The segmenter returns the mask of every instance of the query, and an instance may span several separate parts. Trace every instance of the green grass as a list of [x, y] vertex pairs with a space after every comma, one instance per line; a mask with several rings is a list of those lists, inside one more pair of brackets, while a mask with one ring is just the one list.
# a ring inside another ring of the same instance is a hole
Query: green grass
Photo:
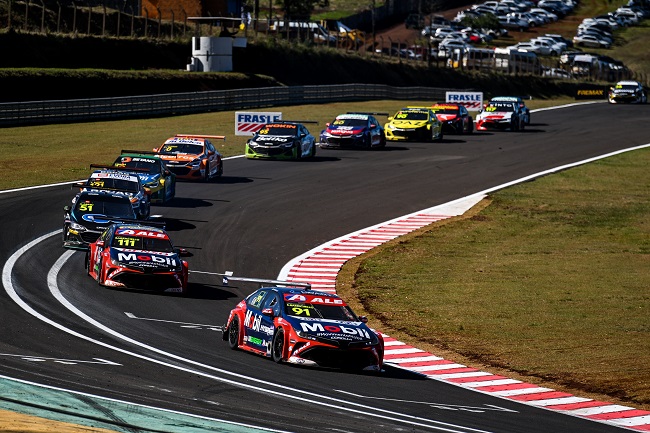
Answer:
[[650, 150], [641, 150], [607, 159], [503, 190], [491, 195], [488, 206], [469, 217], [443, 224], [435, 224], [419, 235], [395, 242], [352, 264], [340, 283], [343, 293], [357, 293], [363, 310], [370, 315], [372, 324], [390, 335], [395, 333], [415, 345], [425, 342], [453, 357], [466, 360], [467, 364], [521, 375], [525, 380], [551, 382], [550, 386], [596, 394], [639, 407], [650, 408], [650, 243], [650, 179], [647, 175]]
[[[242, 155], [247, 137], [234, 135], [234, 111], [201, 114], [161, 118], [98, 122], [6, 128], [0, 129], [0, 190], [75, 180], [86, 177], [89, 173], [89, 163], [112, 163], [122, 149], [150, 150], [160, 145], [166, 139], [178, 133], [189, 133], [227, 136], [225, 140], [214, 143], [224, 156]], [[307, 125], [315, 137], [336, 114], [349, 111], [364, 111], [393, 112], [405, 105], [428, 104], [432, 101], [371, 101], [369, 102], [318, 104], [305, 106], [275, 107], [271, 111], [281, 111], [285, 119], [297, 118], [318, 121], [318, 125]], [[558, 101], [531, 101], [531, 107], [549, 106]]]

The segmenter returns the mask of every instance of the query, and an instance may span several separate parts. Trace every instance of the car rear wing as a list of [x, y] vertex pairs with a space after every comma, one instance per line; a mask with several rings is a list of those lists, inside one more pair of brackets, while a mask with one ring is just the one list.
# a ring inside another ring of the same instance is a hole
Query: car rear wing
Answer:
[[284, 123], [293, 124], [300, 124], [298, 123], [307, 124], [316, 124], [320, 123], [318, 121], [308, 120], [286, 120], [282, 119], [284, 120], [273, 121], [275, 122], [268, 122], [271, 123], [280, 124]]
[[90, 164], [90, 168], [108, 169], [118, 171], [139, 172], [147, 172], [151, 171], [143, 168], [133, 168], [121, 167], [114, 165], [92, 164]]
[[226, 136], [220, 135], [212, 135], [192, 134], [176, 134], [175, 137], [182, 138], [202, 138], [219, 139], [226, 140]]
[[348, 112], [345, 114], [356, 114], [365, 115], [384, 116], [389, 116], [390, 114], [391, 113], [383, 112]]
[[136, 219], [131, 219], [125, 218], [123, 219], [117, 219], [113, 220], [113, 219], [109, 220], [109, 224], [131, 224], [140, 226], [145, 227], [149, 226], [150, 227], [160, 228], [165, 229], [166, 225], [164, 222]]
[[153, 155], [157, 155], [157, 152], [151, 151], [142, 150], [138, 150], [122, 149], [121, 152], [121, 154], [134, 154]]
[[274, 285], [278, 287], [292, 287], [301, 288], [305, 290], [311, 290], [311, 283], [305, 282], [292, 281], [282, 280], [264, 279], [245, 277], [239, 277], [233, 276], [233, 271], [225, 271], [224, 273], [210, 272], [190, 270], [191, 273], [213, 275], [222, 277], [223, 285], [228, 286], [229, 281], [237, 281], [258, 283], [262, 287], [265, 285]]

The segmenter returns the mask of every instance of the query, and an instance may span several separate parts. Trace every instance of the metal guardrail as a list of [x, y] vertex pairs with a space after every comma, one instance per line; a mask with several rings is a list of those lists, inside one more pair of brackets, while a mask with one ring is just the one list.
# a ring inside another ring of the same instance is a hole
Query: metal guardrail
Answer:
[[419, 87], [397, 87], [373, 84], [345, 84], [343, 85], [271, 87], [214, 91], [179, 93], [123, 97], [0, 103], [0, 127], [6, 127], [61, 123], [72, 123], [187, 114], [260, 108], [274, 106], [312, 104], [316, 103], [387, 99], [444, 101], [446, 91], [454, 89]]

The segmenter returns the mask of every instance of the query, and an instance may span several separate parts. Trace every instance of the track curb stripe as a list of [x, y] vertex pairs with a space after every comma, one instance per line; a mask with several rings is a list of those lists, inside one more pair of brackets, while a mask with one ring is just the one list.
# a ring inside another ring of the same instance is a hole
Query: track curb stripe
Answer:
[[[384, 362], [391, 365], [440, 381], [517, 402], [633, 430], [650, 432], [650, 412], [576, 396], [486, 372], [447, 360], [411, 346], [384, 335], [386, 344]], [[547, 174], [571, 167], [584, 164], [616, 154], [650, 146], [644, 145], [560, 167], [540, 173], [438, 206], [394, 219], [335, 239], [309, 251], [287, 263], [277, 278], [281, 280], [312, 282], [312, 289], [336, 294], [335, 279], [346, 261], [386, 242], [424, 227], [434, 222], [461, 215], [483, 199], [491, 192]], [[314, 262], [324, 266], [317, 271], [318, 279], [312, 281], [308, 276], [313, 273]], [[357, 245], [362, 238], [363, 248]], [[325, 278], [332, 283], [323, 284]]]

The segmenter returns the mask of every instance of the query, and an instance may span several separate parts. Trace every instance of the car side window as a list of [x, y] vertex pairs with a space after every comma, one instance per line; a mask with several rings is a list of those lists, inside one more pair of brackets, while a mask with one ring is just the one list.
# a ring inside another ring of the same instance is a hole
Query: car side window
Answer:
[[252, 294], [247, 302], [249, 306], [256, 308], [260, 308], [268, 291], [264, 290], [259, 290], [259, 291]]
[[275, 315], [279, 315], [280, 311], [280, 304], [279, 299], [277, 294], [269, 291], [269, 295], [265, 298], [261, 309], [272, 308]]

